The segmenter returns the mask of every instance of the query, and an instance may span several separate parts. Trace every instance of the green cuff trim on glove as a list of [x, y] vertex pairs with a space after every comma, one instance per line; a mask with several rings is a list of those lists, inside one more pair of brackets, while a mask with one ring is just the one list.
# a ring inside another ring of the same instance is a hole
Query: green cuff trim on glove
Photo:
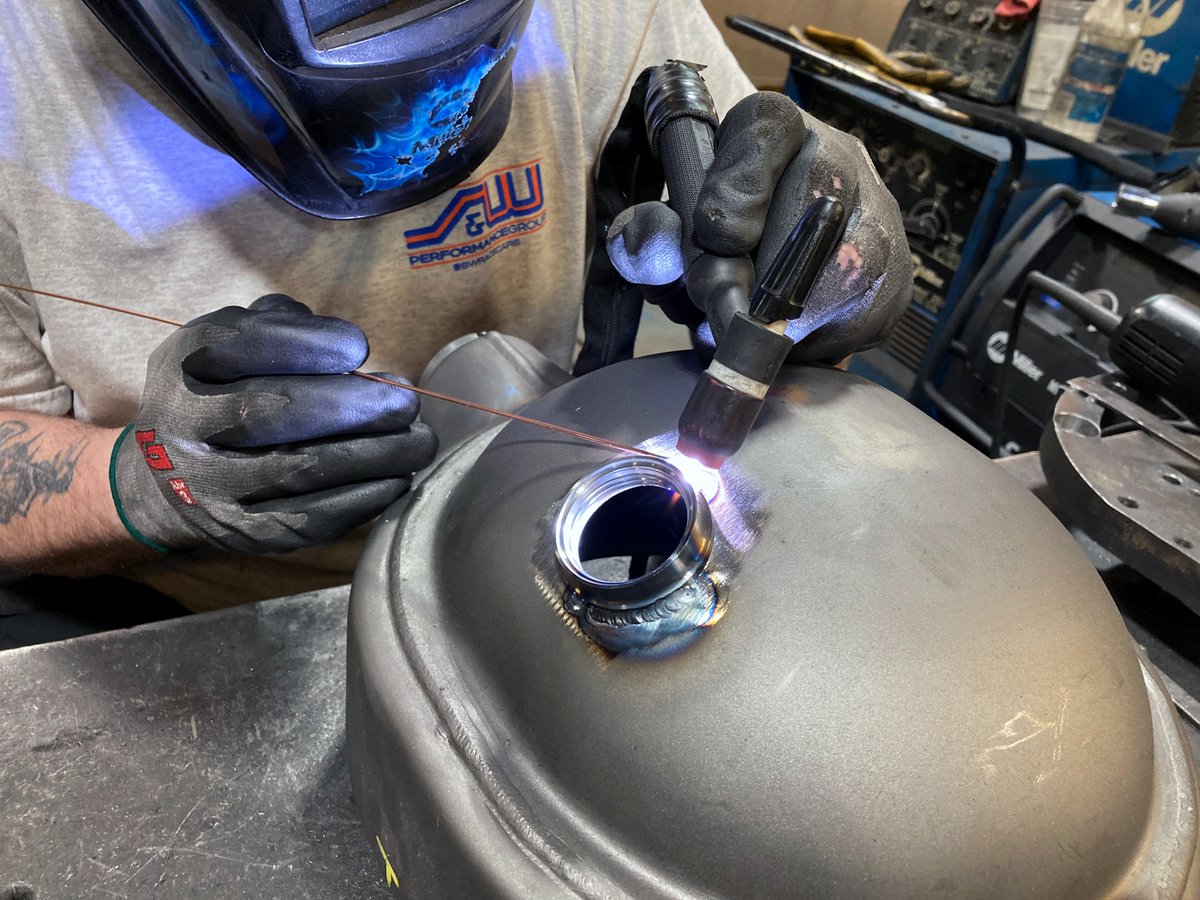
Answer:
[[159, 553], [171, 553], [170, 549], [151, 540], [144, 535], [132, 524], [127, 516], [120, 499], [117, 487], [116, 476], [116, 465], [119, 450], [129, 432], [133, 429], [134, 425], [130, 423], [121, 433], [115, 442], [110, 456], [109, 475], [110, 492], [119, 518], [129, 534], [139, 542]]

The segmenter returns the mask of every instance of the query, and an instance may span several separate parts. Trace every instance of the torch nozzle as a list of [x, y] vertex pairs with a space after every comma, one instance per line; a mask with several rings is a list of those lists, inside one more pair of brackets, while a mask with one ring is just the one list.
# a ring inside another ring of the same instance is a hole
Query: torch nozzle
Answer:
[[785, 330], [787, 320], [799, 317], [823, 267], [842, 235], [846, 217], [844, 205], [835, 198], [820, 197], [808, 207], [749, 298], [748, 312], [736, 312], [721, 338], [714, 359], [693, 390], [680, 417], [678, 447], [679, 451], [711, 468], [718, 468], [743, 445], [757, 418], [769, 390], [794, 345]]

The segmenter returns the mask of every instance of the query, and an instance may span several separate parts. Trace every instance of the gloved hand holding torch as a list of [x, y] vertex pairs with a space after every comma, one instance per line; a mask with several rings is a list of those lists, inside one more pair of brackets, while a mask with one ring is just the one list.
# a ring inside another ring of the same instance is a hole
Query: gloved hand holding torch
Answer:
[[682, 285], [711, 330], [717, 353], [693, 392], [679, 420], [678, 449], [711, 468], [718, 468], [744, 441], [784, 360], [837, 362], [854, 352], [880, 343], [906, 307], [911, 291], [911, 262], [897, 204], [884, 187], [859, 141], [806, 117], [784, 95], [760, 91], [736, 105], [714, 135], [717, 114], [696, 65], [671, 60], [651, 73], [645, 101], [646, 130], [666, 178], [672, 209], [656, 202], [635, 205], [613, 221], [606, 242], [615, 267], [677, 321], [694, 322], [680, 296]]
[[[635, 284], [662, 285], [684, 276], [690, 248], [679, 244], [689, 234], [694, 250], [725, 257], [751, 257], [761, 277], [814, 197], [826, 196], [841, 200], [848, 213], [844, 237], [808, 298], [803, 315], [788, 327], [796, 346], [789, 358], [793, 362], [836, 362], [853, 353], [880, 344], [908, 304], [912, 285], [911, 259], [897, 203], [880, 180], [860, 142], [802, 112], [787, 96], [772, 91], [749, 95], [733, 107], [716, 131], [713, 158], [701, 185], [687, 230], [675, 211], [661, 202], [643, 203], [629, 209], [614, 222], [608, 237], [609, 254], [621, 275]], [[711, 319], [714, 332], [721, 334], [732, 313], [722, 310], [701, 309]]]
[[244, 553], [282, 552], [331, 541], [374, 517], [409, 488], [412, 474], [431, 463], [438, 443], [429, 428], [415, 420], [419, 407], [416, 394], [350, 374], [366, 360], [369, 344], [359, 327], [341, 319], [314, 315], [306, 306], [284, 295], [268, 295], [247, 308], [228, 307], [190, 321], [165, 340], [151, 355], [139, 415], [115, 443], [110, 469], [110, 486], [120, 517], [133, 537], [158, 550], [190, 549], [206, 544]]

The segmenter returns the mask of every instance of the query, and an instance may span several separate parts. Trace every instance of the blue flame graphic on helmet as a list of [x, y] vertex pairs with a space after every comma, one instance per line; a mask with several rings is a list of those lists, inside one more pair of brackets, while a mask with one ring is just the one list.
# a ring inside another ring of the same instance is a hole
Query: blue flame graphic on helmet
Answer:
[[209, 79], [210, 89], [216, 96], [218, 101], [223, 100], [232, 108], [242, 107], [248, 116], [248, 120], [273, 144], [280, 143], [287, 135], [287, 125], [268, 99], [243, 70], [211, 23], [190, 0], [177, 0], [177, 5], [207, 48], [212, 60], [220, 66], [228, 78], [228, 88]]
[[470, 108], [482, 81], [514, 49], [515, 41], [511, 41], [501, 48], [481, 47], [470, 56], [460, 70], [434, 76], [432, 85], [414, 95], [396, 96], [384, 106], [367, 115], [377, 128], [369, 141], [358, 139], [340, 155], [343, 168], [361, 181], [364, 192], [397, 188], [422, 177], [443, 150], [454, 155], [461, 145], [460, 139], [471, 123]]

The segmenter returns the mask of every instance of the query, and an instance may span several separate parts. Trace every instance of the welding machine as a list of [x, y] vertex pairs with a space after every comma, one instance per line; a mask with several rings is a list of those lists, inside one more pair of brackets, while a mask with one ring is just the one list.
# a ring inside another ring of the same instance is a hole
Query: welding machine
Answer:
[[[1150, 14], [1118, 89], [1105, 124], [1106, 131], [1130, 142], [1156, 149], [1200, 143], [1200, 39], [1200, 3], [1194, 0], [1156, 0], [1151, 5]], [[1130, 0], [1130, 10], [1139, 9], [1141, 0]]]
[[[962, 114], [969, 104], [906, 91], [863, 74], [862, 70], [827, 59], [782, 30], [738, 15], [727, 22], [734, 29], [792, 54], [785, 90], [804, 110], [862, 139], [882, 179], [899, 202], [914, 262], [913, 301], [884, 345], [853, 357], [850, 369], [910, 399], [931, 413], [934, 407], [917, 389], [918, 374], [930, 371], [930, 351], [998, 237], [1006, 233], [1042, 193], [1054, 184], [1064, 184], [1080, 191], [1111, 191], [1130, 178], [1117, 172], [1123, 166], [1140, 169], [1150, 179], [1186, 170], [1196, 160], [1197, 148], [1178, 148], [1164, 155], [1133, 147], [1083, 147], [1030, 122], [1018, 126], [991, 107], [982, 113]], [[1024, 137], [1026, 127], [1067, 149]]]
[[997, 16], [995, 2], [967, 2], [963, 0], [910, 0], [903, 11], [888, 46], [889, 52], [904, 51], [931, 57], [935, 66], [971, 78], [966, 90], [968, 96], [986, 103], [1006, 104], [1015, 98], [1036, 25], [1035, 16]]
[[1109, 312], [1121, 315], [1150, 296], [1169, 294], [1200, 306], [1200, 244], [1171, 234], [1144, 219], [1127, 217], [1112, 210], [1111, 195], [1071, 195], [1058, 191], [1073, 201], [1051, 210], [1007, 256], [983, 290], [957, 340], [939, 342], [929, 371], [936, 415], [977, 443], [996, 447], [1004, 454], [1035, 450], [1052, 417], [1057, 398], [1070, 378], [1116, 372], [1106, 335], [1084, 322], [1052, 297], [1035, 292], [1024, 311], [1015, 348], [1011, 356], [1010, 390], [1006, 391], [1003, 433], [997, 436], [991, 432], [1018, 295], [1029, 272], [1037, 271], [1078, 291]]
[[[995, 242], [1045, 189], [1062, 182], [1079, 190], [1114, 191], [1121, 180], [1068, 153], [1035, 141], [1028, 141], [1018, 189], [1012, 191], [1012, 149], [1009, 141], [996, 135], [943, 122], [859, 87], [791, 68], [786, 89], [801, 106], [823, 120], [860, 138], [901, 209], [914, 262], [913, 301], [884, 346], [855, 357], [852, 370], [914, 399], [915, 374], [928, 365], [927, 350]], [[1122, 155], [1163, 173], [1185, 168], [1195, 158], [1196, 150], [1180, 149], [1163, 156], [1129, 149]]]

